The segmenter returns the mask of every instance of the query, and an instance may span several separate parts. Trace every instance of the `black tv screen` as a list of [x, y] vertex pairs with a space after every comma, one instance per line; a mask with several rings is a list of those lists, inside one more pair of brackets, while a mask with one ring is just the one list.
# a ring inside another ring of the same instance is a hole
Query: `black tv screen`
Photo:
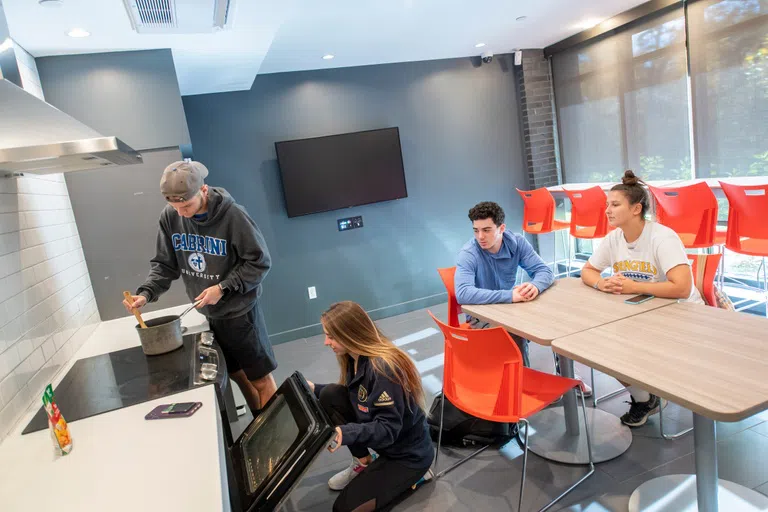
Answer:
[[288, 216], [293, 217], [407, 197], [404, 169], [398, 128], [382, 129], [314, 138], [280, 142], [275, 144], [282, 181]]

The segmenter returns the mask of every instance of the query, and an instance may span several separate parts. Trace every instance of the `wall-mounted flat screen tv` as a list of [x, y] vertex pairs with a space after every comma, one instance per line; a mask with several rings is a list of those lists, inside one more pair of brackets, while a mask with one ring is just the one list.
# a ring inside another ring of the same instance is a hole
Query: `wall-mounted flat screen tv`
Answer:
[[275, 144], [288, 216], [293, 217], [408, 197], [398, 127], [374, 130], [312, 138], [279, 142]]

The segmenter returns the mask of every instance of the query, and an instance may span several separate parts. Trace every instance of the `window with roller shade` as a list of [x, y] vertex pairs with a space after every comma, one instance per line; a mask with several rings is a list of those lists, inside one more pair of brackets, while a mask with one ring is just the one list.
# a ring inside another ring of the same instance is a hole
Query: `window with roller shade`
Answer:
[[[768, 68], [768, 0], [700, 0], [690, 4], [688, 10], [692, 93], [697, 161], [697, 178], [768, 176]], [[726, 251], [726, 274], [755, 279], [759, 274], [760, 260]], [[722, 223], [728, 218], [728, 201], [720, 197], [718, 215]]]
[[698, 177], [761, 176], [768, 175], [768, 64], [768, 0], [701, 0], [690, 5], [688, 10], [693, 108], [695, 115], [695, 129]]
[[674, 180], [692, 178], [693, 172], [691, 166], [687, 73], [684, 11], [680, 7], [626, 26], [617, 33], [606, 36], [554, 55], [552, 63], [559, 128], [564, 181], [568, 183], [589, 182], [617, 182], [625, 169], [632, 169], [643, 178], [650, 180]]

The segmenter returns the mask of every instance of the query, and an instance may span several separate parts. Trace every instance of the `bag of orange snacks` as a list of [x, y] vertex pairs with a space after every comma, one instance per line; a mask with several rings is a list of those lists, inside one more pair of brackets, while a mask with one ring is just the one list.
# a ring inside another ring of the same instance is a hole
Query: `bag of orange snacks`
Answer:
[[65, 455], [71, 452], [73, 444], [68, 426], [59, 409], [55, 402], [52, 386], [49, 384], [45, 390], [42, 399], [48, 418], [49, 427], [55, 447], [59, 455]]

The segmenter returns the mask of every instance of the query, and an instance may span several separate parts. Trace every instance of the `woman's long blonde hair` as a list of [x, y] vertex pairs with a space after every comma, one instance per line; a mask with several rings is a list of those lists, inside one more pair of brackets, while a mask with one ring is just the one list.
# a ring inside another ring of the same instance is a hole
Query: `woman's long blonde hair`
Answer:
[[[409, 356], [385, 337], [361, 306], [351, 301], [344, 301], [332, 305], [321, 317], [321, 322], [328, 336], [338, 343], [350, 353], [368, 357], [376, 373], [392, 380], [402, 387], [407, 397], [412, 397], [419, 407], [426, 412], [425, 397], [419, 373]], [[346, 379], [350, 362], [350, 358], [345, 355], [337, 356], [340, 367], [340, 384], [347, 385]]]

